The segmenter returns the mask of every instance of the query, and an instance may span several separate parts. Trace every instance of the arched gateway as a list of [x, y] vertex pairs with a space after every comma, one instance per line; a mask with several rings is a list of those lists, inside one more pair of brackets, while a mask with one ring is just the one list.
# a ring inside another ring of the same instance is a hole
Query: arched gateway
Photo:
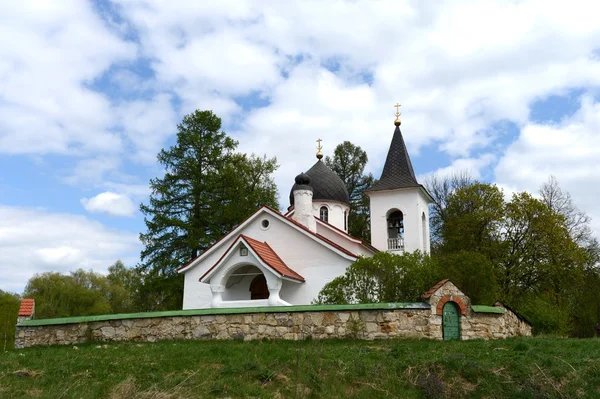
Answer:
[[458, 307], [456, 303], [449, 301], [444, 304], [442, 314], [443, 339], [445, 340], [460, 339], [460, 312]]

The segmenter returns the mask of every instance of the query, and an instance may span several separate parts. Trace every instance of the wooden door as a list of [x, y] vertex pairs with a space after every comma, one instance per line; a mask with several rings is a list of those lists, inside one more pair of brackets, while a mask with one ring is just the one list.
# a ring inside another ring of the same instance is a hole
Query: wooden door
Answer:
[[443, 307], [443, 339], [446, 340], [456, 339], [460, 339], [460, 314], [457, 305], [453, 302], [447, 302]]
[[251, 299], [252, 300], [264, 299], [268, 299], [270, 294], [268, 288], [265, 276], [261, 274], [253, 279], [250, 285]]

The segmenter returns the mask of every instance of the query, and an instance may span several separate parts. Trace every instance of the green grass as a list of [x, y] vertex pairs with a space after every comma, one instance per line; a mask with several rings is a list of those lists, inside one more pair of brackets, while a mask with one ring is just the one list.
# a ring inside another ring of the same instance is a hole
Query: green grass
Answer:
[[78, 346], [38, 348], [15, 350], [0, 354], [0, 398], [248, 398], [461, 398], [600, 398], [600, 339], [579, 340], [550, 338], [509, 339], [511, 340], [447, 342], [423, 340], [357, 341], [348, 340], [330, 341], [167, 341], [156, 343], [87, 344]]

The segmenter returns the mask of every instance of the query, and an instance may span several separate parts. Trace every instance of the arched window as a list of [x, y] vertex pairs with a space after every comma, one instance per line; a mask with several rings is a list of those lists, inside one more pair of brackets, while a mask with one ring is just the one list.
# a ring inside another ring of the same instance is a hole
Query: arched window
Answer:
[[348, 229], [347, 220], [348, 212], [346, 211], [344, 211], [344, 230], [347, 231]]
[[388, 214], [387, 220], [388, 242], [388, 250], [404, 250], [404, 231], [403, 214], [400, 210], [396, 210]]
[[320, 219], [324, 221], [324, 222], [328, 222], [328, 209], [326, 206], [322, 206], [320, 209]]

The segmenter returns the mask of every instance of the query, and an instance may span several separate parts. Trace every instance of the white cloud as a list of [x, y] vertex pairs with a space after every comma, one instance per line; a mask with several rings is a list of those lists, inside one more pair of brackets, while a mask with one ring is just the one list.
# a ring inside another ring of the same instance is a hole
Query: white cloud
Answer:
[[114, 63], [132, 60], [135, 56], [135, 47], [115, 35], [93, 10], [91, 3], [72, 0], [56, 2], [20, 1], [3, 6], [0, 15], [0, 37], [5, 38], [0, 43], [0, 152], [16, 154], [31, 153], [79, 154], [89, 152], [109, 152], [120, 149], [121, 143], [119, 135], [109, 130], [114, 122], [110, 109], [110, 104], [105, 95], [91, 90], [88, 86]]
[[[600, 27], [593, 18], [595, 5], [588, 2], [552, 3], [536, 1], [481, 1], [475, 5], [453, 0], [433, 8], [427, 3], [388, 1], [334, 1], [323, 7], [321, 2], [235, 1], [174, 3], [148, 0], [131, 0], [114, 4], [126, 22], [112, 30], [86, 5], [78, 3], [40, 12], [12, 12], [6, 25], [23, 42], [4, 44], [6, 57], [0, 64], [0, 71], [13, 70], [21, 52], [25, 75], [37, 85], [17, 92], [13, 77], [4, 84], [13, 100], [3, 109], [8, 132], [18, 132], [4, 137], [4, 151], [66, 152], [90, 148], [97, 152], [122, 150], [125, 142], [133, 144], [132, 158], [147, 165], [168, 136], [173, 134], [176, 119], [167, 94], [155, 94], [153, 98], [126, 100], [113, 108], [102, 94], [87, 90], [85, 85], [111, 66], [140, 55], [151, 61], [154, 74], [145, 83], [127, 71], [116, 71], [114, 81], [154, 89], [161, 93], [174, 93], [184, 114], [198, 108], [214, 110], [227, 123], [240, 115], [239, 97], [257, 93], [271, 101], [264, 110], [249, 113], [246, 129], [238, 132], [242, 142], [259, 139], [272, 143], [267, 151], [298, 165], [305, 165], [308, 159], [289, 152], [289, 140], [280, 140], [281, 131], [306, 131], [295, 143], [310, 148], [318, 135], [333, 145], [343, 136], [367, 143], [373, 171], [381, 167], [387, 146], [393, 102], [403, 102], [403, 130], [413, 155], [422, 146], [433, 142], [454, 158], [473, 158], [472, 152], [489, 146], [504, 133], [488, 129], [493, 122], [506, 119], [523, 126], [528, 121], [530, 104], [537, 99], [578, 87], [600, 86], [600, 60], [592, 54], [600, 45]], [[118, 36], [133, 30], [140, 41], [138, 49]], [[116, 124], [123, 127], [125, 139], [108, 128]], [[50, 109], [60, 114], [55, 124], [47, 118]], [[362, 73], [372, 76], [372, 84], [362, 84]], [[330, 74], [321, 65], [336, 65], [336, 74]], [[37, 140], [43, 130], [53, 140]], [[290, 182], [297, 170], [283, 173]], [[288, 124], [275, 131], [273, 122]], [[21, 32], [23, 26], [40, 28]], [[44, 66], [45, 54], [52, 63]]]
[[[281, 165], [275, 176], [282, 197], [281, 205], [287, 206], [287, 192], [293, 184], [293, 179], [299, 172], [307, 170], [316, 160], [316, 138], [323, 138], [324, 153], [331, 154], [335, 146], [345, 140], [349, 140], [363, 147], [369, 154], [384, 153], [387, 149], [394, 127], [391, 119], [377, 119], [376, 101], [372, 91], [367, 84], [348, 84], [334, 74], [316, 65], [303, 65], [294, 69], [289, 79], [275, 88], [271, 94], [272, 106], [254, 110], [249, 113], [240, 131], [232, 132], [240, 141], [241, 150], [247, 152], [276, 154]], [[372, 157], [370, 167], [382, 165], [384, 160]]]
[[160, 94], [149, 100], [138, 100], [127, 102], [118, 107], [119, 124], [123, 128], [125, 136], [133, 143], [135, 150], [133, 156], [134, 160], [146, 164], [155, 163], [157, 154], [161, 148], [165, 139], [170, 136], [176, 134], [177, 119], [174, 111], [171, 105], [171, 96], [166, 94]]
[[41, 210], [0, 205], [0, 278], [0, 289], [21, 293], [27, 281], [36, 273], [51, 271], [67, 273], [78, 268], [103, 272], [118, 259], [122, 259], [127, 265], [134, 265], [139, 255], [140, 244], [136, 233], [112, 229], [82, 216], [64, 213], [53, 213]]
[[107, 213], [114, 216], [126, 216], [130, 217], [135, 215], [136, 207], [130, 198], [123, 194], [119, 194], [108, 191], [99, 194], [89, 199], [87, 198], [82, 198], [80, 202], [88, 212], [95, 213]]
[[535, 193], [551, 174], [557, 178], [562, 188], [571, 193], [577, 206], [588, 213], [593, 219], [592, 224], [597, 237], [600, 236], [600, 210], [597, 205], [600, 194], [600, 162], [600, 103], [587, 96], [582, 98], [581, 107], [577, 113], [559, 124], [549, 125], [530, 123], [523, 127], [520, 137], [509, 147], [495, 169], [496, 179], [499, 183], [516, 191], [526, 190]]
[[151, 191], [148, 184], [132, 184], [111, 182], [109, 181], [103, 183], [103, 186], [111, 190], [122, 194], [135, 199], [140, 199], [149, 196]]
[[[474, 153], [488, 153], [505, 132], [490, 128], [494, 122], [508, 120], [522, 126], [528, 123], [531, 102], [552, 94], [565, 94], [570, 88], [600, 86], [600, 60], [592, 54], [600, 45], [600, 30], [589, 2], [563, 4], [535, 1], [482, 1], [474, 4], [451, 0], [435, 8], [425, 3], [386, 1], [334, 1], [324, 8], [319, 1], [285, 2], [220, 2], [214, 7], [138, 0], [120, 4], [123, 14], [140, 33], [142, 53], [154, 59], [159, 85], [171, 86], [183, 100], [185, 111], [198, 107], [216, 110], [227, 121], [237, 109], [231, 97], [256, 92], [266, 96], [271, 103], [264, 108], [250, 111], [240, 130], [234, 132], [245, 150], [277, 155], [282, 165], [276, 177], [284, 196], [296, 173], [312, 165], [314, 140], [319, 137], [325, 139], [326, 151], [346, 138], [362, 146], [370, 154], [369, 170], [378, 171], [383, 164], [393, 128], [392, 103], [403, 102], [403, 132], [413, 158], [422, 146], [433, 143], [456, 160], [479, 159]], [[362, 73], [372, 76], [371, 84], [362, 83]], [[338, 70], [332, 74], [322, 65], [334, 65]], [[576, 11], [582, 7], [588, 10], [584, 15]]]
[[[272, 48], [253, 42], [245, 38], [241, 31], [232, 30], [217, 32], [183, 39], [185, 44], [181, 46], [164, 48], [164, 53], [157, 53], [160, 60], [154, 66], [160, 78], [167, 82], [196, 85], [231, 95], [242, 95], [258, 88], [267, 88], [277, 82], [280, 78], [278, 64], [283, 63], [284, 59], [273, 52]], [[155, 26], [151, 31], [156, 34]]]
[[116, 173], [121, 164], [120, 160], [115, 156], [102, 156], [98, 157], [85, 159], [78, 161], [72, 170], [68, 170], [68, 175], [63, 179], [65, 183], [76, 185], [96, 185], [102, 182], [105, 178], [108, 175]]
[[474, 179], [482, 181], [483, 179], [481, 170], [492, 165], [496, 158], [493, 154], [487, 153], [475, 158], [460, 158], [453, 161], [450, 165], [429, 173], [423, 174], [418, 176], [418, 180], [422, 182], [434, 175], [440, 178], [450, 177], [454, 173], [466, 172]]

